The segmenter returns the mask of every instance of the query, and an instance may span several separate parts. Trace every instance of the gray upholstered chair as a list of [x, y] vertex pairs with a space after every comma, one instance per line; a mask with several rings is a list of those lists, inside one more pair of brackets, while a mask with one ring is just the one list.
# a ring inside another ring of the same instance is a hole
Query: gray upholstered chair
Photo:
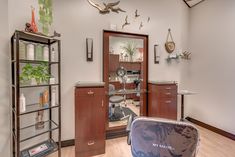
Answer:
[[[131, 150], [133, 157], [195, 157], [196, 155], [199, 143], [199, 133], [197, 129], [191, 124], [186, 122], [181, 122], [163, 119], [149, 118], [140, 117], [135, 119], [132, 123], [128, 123], [127, 129], [130, 137], [128, 143], [131, 144]], [[130, 116], [130, 121], [132, 120]]]
[[[109, 115], [110, 117], [113, 116], [115, 117], [115, 114], [114, 116], [115, 109], [117, 106], [120, 107], [120, 108], [123, 113], [122, 109], [122, 106], [120, 104], [124, 99], [124, 97], [123, 96], [115, 95], [110, 95], [109, 99], [111, 110]], [[109, 84], [109, 93], [113, 93], [111, 92], [115, 90], [115, 86], [113, 84]], [[125, 115], [123, 112], [124, 115], [122, 116], [126, 116]]]

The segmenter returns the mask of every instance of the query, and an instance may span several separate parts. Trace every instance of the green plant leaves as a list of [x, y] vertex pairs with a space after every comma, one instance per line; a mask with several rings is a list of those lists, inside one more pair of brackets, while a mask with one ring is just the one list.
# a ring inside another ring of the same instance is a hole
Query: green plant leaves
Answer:
[[39, 22], [40, 22], [43, 28], [43, 33], [47, 35], [48, 35], [49, 31], [49, 27], [52, 23], [53, 22], [52, 7], [52, 0], [38, 0], [39, 8], [39, 14], [40, 18]]
[[32, 65], [28, 63], [28, 64], [25, 65], [22, 69], [22, 71], [20, 75], [20, 80], [21, 82], [25, 82], [31, 80], [32, 78], [36, 79], [37, 83], [45, 82], [49, 81], [50, 76], [49, 73], [49, 68], [48, 64], [44, 63], [40, 63], [42, 64], [36, 66], [32, 66]]

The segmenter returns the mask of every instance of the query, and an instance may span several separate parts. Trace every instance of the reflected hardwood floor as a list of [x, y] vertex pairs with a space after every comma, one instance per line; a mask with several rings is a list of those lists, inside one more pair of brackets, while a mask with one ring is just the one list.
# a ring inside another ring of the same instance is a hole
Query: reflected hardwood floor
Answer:
[[[212, 132], [204, 128], [198, 126], [198, 128], [200, 132], [200, 138], [201, 140], [199, 150], [197, 157], [234, 157], [235, 155], [235, 141], [231, 140], [227, 138]], [[131, 147], [126, 144], [126, 137], [122, 137], [124, 138], [119, 138], [106, 141], [106, 154], [97, 156], [95, 157], [131, 157], [130, 148]], [[62, 157], [75, 157], [75, 153], [74, 152], [75, 148], [73, 147], [62, 148]], [[50, 157], [57, 157], [57, 154], [52, 154], [54, 155], [50, 155]]]

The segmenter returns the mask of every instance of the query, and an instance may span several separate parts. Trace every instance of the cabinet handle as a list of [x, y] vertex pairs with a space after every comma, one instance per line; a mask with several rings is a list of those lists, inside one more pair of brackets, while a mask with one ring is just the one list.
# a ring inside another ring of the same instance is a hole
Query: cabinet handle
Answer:
[[91, 91], [90, 92], [89, 90], [88, 95], [93, 95], [95, 93]]
[[172, 102], [170, 101], [165, 101], [165, 103], [170, 104]]
[[93, 141], [89, 141], [88, 144], [88, 146], [94, 145], [96, 143]]
[[171, 93], [169, 91], [168, 93], [164, 93], [167, 95], [171, 95]]
[[104, 107], [104, 101], [102, 99], [102, 107]]
[[173, 88], [169, 87], [164, 88], [167, 90], [171, 90]]

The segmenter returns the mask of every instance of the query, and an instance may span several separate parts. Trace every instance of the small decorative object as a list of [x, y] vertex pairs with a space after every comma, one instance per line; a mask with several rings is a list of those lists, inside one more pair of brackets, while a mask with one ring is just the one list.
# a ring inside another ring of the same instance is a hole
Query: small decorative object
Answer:
[[43, 49], [43, 61], [49, 61], [49, 50], [48, 46], [44, 46]]
[[121, 54], [120, 61], [124, 61], [124, 55], [121, 51], [120, 56]]
[[53, 48], [52, 47], [51, 56], [51, 61], [54, 62], [56, 61], [55, 57], [56, 57], [55, 49]]
[[143, 22], [141, 22], [139, 28], [139, 30], [141, 30], [143, 26]]
[[87, 38], [86, 41], [86, 53], [87, 61], [93, 61], [93, 39], [91, 38]]
[[26, 111], [26, 101], [25, 97], [23, 93], [21, 93], [20, 98], [20, 112], [22, 113]]
[[187, 5], [190, 9], [191, 8], [195, 6], [204, 1], [206, 0], [184, 0], [184, 1]]
[[37, 113], [36, 120], [35, 129], [38, 130], [45, 128], [44, 127], [44, 122], [43, 118], [44, 114], [44, 111], [40, 111], [38, 112]]
[[52, 76], [49, 80], [50, 85], [51, 84], [55, 84], [55, 78], [53, 77]]
[[25, 65], [22, 69], [22, 71], [20, 75], [20, 82], [23, 84], [28, 84], [28, 81], [31, 81], [31, 85], [36, 85], [44, 82], [48, 82], [49, 78], [50, 78], [48, 65], [44, 63], [41, 64], [37, 66], [33, 66], [29, 63]]
[[[43, 111], [39, 111], [38, 113], [37, 111], [36, 120], [35, 129], [37, 130], [45, 128], [44, 127], [44, 123], [43, 118], [44, 112]], [[39, 104], [40, 108], [41, 108], [45, 107], [43, 105], [43, 93], [40, 93], [39, 98]]]
[[133, 62], [133, 57], [135, 53], [137, 48], [136, 49], [136, 44], [133, 42], [127, 42], [127, 44], [121, 48], [129, 55], [130, 59], [130, 62]]
[[154, 45], [154, 62], [155, 64], [159, 64], [160, 62], [160, 58], [159, 45]]
[[139, 56], [138, 61], [142, 62], [143, 60], [143, 58], [144, 48], [137, 48], [139, 52]]
[[167, 58], [166, 59], [167, 62], [169, 63], [173, 60], [179, 61], [181, 55], [177, 54], [169, 54]]
[[52, 87], [51, 100], [51, 104], [52, 108], [54, 106], [56, 106], [56, 87]]
[[125, 26], [130, 25], [129, 21], [128, 23], [128, 16], [126, 16], [125, 21], [126, 22], [122, 25], [122, 29], [124, 29]]
[[147, 21], [149, 24], [150, 20], [150, 17], [148, 17]]
[[41, 61], [43, 60], [43, 46], [41, 44], [37, 44], [35, 49], [36, 49], [35, 55], [36, 55], [35, 59], [36, 57], [36, 60]]
[[[172, 53], [175, 49], [175, 41], [174, 43], [173, 38], [171, 33], [171, 29], [168, 29], [168, 33], [167, 38], [165, 45], [166, 50], [168, 53]], [[171, 40], [169, 42], [169, 38], [170, 36]]]
[[181, 56], [182, 59], [189, 60], [191, 59], [191, 53], [187, 51], [184, 51]]
[[38, 31], [38, 30], [35, 20], [35, 8], [31, 6], [31, 11], [32, 15], [31, 22], [31, 26], [30, 26], [33, 33], [37, 33]]
[[137, 18], [141, 15], [138, 14], [138, 10], [136, 8], [135, 14], [135, 18]]
[[38, 0], [39, 8], [39, 17], [40, 17], [39, 21], [42, 26], [42, 31], [44, 35], [49, 35], [49, 28], [52, 24], [53, 20], [52, 11], [52, 0]]
[[22, 59], [26, 59], [26, 44], [22, 41], [20, 41], [19, 44], [19, 58]]
[[34, 60], [34, 53], [35, 55], [34, 50], [34, 45], [30, 43], [31, 44], [27, 44], [27, 60]]
[[106, 14], [110, 13], [110, 11], [117, 13], [122, 12], [127, 12], [118, 7], [114, 7], [116, 6], [121, 2], [119, 1], [112, 3], [107, 3], [109, 4], [103, 3], [104, 7], [103, 7], [96, 3], [91, 0], [87, 0], [92, 6], [98, 9], [101, 14]]
[[47, 88], [43, 93], [43, 107], [49, 107], [49, 92]]
[[33, 30], [30, 23], [26, 23], [25, 26], [25, 31], [28, 32], [33, 33]]

